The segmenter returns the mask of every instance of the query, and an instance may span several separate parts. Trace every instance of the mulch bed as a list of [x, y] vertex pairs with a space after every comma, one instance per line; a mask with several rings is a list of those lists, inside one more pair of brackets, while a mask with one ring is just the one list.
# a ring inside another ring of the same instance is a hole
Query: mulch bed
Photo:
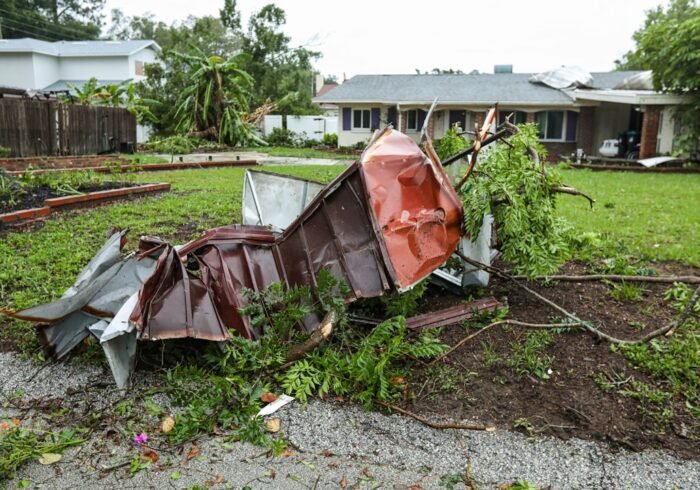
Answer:
[[[46, 199], [66, 196], [63, 194], [59, 194], [49, 187], [41, 186], [42, 187], [25, 188], [26, 193], [22, 195], [13, 203], [0, 200], [0, 214], [26, 209], [43, 207]], [[78, 191], [85, 193], [131, 187], [138, 184], [128, 182], [103, 182], [101, 183], [91, 184], [79, 187]]]
[[[502, 363], [486, 367], [483, 343], [489, 343], [502, 359], [512, 352], [511, 345], [527, 333], [527, 329], [509, 326], [505, 328], [492, 328], [462, 346], [443, 361], [454, 372], [463, 374], [467, 383], [445, 390], [427, 368], [416, 364], [411, 377], [411, 388], [417, 395], [416, 400], [403, 406], [425, 416], [437, 414], [454, 419], [474, 419], [493, 424], [500, 429], [511, 429], [519, 419], [528, 419], [531, 435], [545, 434], [565, 438], [574, 437], [604, 441], [616, 447], [638, 450], [652, 448], [669, 450], [682, 457], [700, 458], [700, 424], [685, 410], [683, 398], [678, 397], [672, 401], [675, 415], [670, 426], [662, 427], [641, 412], [639, 402], [631, 398], [604, 391], [594, 382], [594, 376], [602, 372], [617, 373], [625, 377], [634, 374], [635, 380], [648, 381], [645, 375], [632, 369], [621, 354], [612, 352], [609, 344], [581, 331], [557, 334], [545, 353], [555, 358], [550, 379], [544, 380], [528, 375], [519, 375]], [[602, 331], [621, 338], [634, 339], [651, 330], [667, 324], [676, 315], [672, 305], [663, 299], [663, 293], [671, 284], [644, 284], [643, 299], [634, 302], [618, 301], [611, 297], [609, 285], [598, 282], [562, 282], [548, 285], [528, 283], [531, 288], [585, 320], [592, 320]], [[507, 281], [494, 279], [485, 294], [493, 295], [509, 307], [509, 318], [535, 323], [561, 322], [561, 314]], [[424, 299], [425, 310], [434, 310], [464, 301], [462, 297], [431, 289]], [[467, 334], [464, 327], [456, 325], [443, 329], [442, 341], [453, 346]], [[660, 274], [674, 273], [697, 274], [697, 270], [676, 264], [656, 264]], [[566, 265], [561, 274], [585, 274], [583, 265], [573, 264]]]

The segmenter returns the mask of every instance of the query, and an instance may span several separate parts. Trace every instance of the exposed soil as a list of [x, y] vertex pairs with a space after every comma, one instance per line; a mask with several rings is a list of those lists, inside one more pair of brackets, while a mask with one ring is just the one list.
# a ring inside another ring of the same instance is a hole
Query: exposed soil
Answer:
[[[512, 344], [521, 340], [528, 330], [521, 327], [492, 328], [470, 341], [446, 358], [439, 369], [417, 366], [411, 379], [416, 399], [405, 407], [423, 415], [438, 414], [457, 419], [478, 419], [504, 429], [517, 428], [532, 435], [547, 434], [563, 438], [575, 437], [605, 441], [614, 446], [637, 450], [653, 448], [670, 450], [680, 456], [697, 459], [700, 455], [700, 423], [688, 413], [683, 399], [678, 397], [670, 402], [675, 414], [670, 424], [663, 425], [649, 417], [637, 400], [618, 394], [613, 390], [606, 392], [594, 380], [594, 376], [607, 373], [615, 380], [623, 380], [632, 375], [635, 380], [650, 381], [645, 375], [631, 368], [621, 354], [613, 352], [609, 344], [581, 331], [555, 334], [553, 343], [542, 352], [555, 358], [550, 379], [543, 380], [529, 374], [519, 375], [502, 361], [488, 364], [483, 345], [489, 344], [502, 360], [512, 354]], [[674, 315], [673, 305], [663, 300], [663, 293], [670, 285], [645, 283], [643, 297], [638, 301], [617, 301], [610, 294], [611, 287], [601, 282], [561, 282], [548, 285], [529, 283], [528, 286], [584, 319], [592, 321], [602, 330], [617, 337], [633, 339], [670, 322]], [[493, 295], [509, 307], [509, 318], [536, 323], [561, 322], [561, 314], [507, 281], [495, 279], [486, 294]], [[434, 290], [426, 295], [425, 312], [458, 303], [465, 299]], [[453, 346], [468, 334], [464, 327], [457, 325], [443, 329], [442, 340]], [[660, 274], [673, 273], [697, 274], [697, 270], [675, 264], [655, 264]], [[562, 274], [585, 274], [583, 266], [571, 263], [563, 268]]]
[[[43, 207], [46, 199], [65, 196], [65, 194], [58, 193], [54, 190], [47, 186], [41, 186], [39, 187], [25, 188], [23, 194], [16, 196], [12, 202], [0, 198], [0, 214], [19, 210]], [[92, 183], [78, 187], [76, 190], [86, 193], [129, 187], [138, 185], [130, 182], [117, 182], [105, 181], [107, 182]]]

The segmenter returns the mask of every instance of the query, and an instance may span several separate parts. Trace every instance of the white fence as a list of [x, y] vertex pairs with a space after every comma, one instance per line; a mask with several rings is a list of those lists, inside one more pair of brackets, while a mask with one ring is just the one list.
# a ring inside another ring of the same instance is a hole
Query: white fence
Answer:
[[286, 117], [286, 126], [289, 131], [299, 134], [305, 134], [306, 138], [316, 140], [321, 140], [325, 134], [337, 134], [338, 130], [338, 117], [316, 116], [292, 116], [268, 115], [264, 117], [263, 126], [263, 132], [264, 136], [268, 136], [274, 128], [279, 128], [283, 127], [283, 117]]

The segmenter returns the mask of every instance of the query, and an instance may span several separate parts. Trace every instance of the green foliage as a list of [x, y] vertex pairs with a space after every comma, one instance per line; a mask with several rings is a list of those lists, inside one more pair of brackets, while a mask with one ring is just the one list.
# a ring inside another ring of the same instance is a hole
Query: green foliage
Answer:
[[[449, 128], [445, 135], [440, 140], [436, 146], [436, 151], [441, 161], [443, 161], [452, 156], [469, 147], [469, 142], [462, 136], [458, 132], [459, 127], [456, 125]], [[465, 128], [461, 128], [463, 131]]]
[[325, 133], [322, 140], [323, 145], [333, 148], [337, 148], [338, 144], [338, 135], [333, 133]]
[[217, 55], [208, 56], [199, 48], [191, 46], [191, 54], [173, 53], [183, 64], [187, 71], [188, 84], [181, 93], [178, 102], [178, 106], [175, 116], [178, 120], [176, 129], [202, 137], [233, 145], [265, 144], [262, 140], [255, 135], [252, 127], [244, 120], [248, 110], [248, 91], [253, 85], [253, 78], [239, 67], [241, 56], [225, 59]]
[[167, 373], [168, 386], [173, 402], [183, 407], [182, 413], [178, 414], [177, 422], [168, 436], [174, 442], [182, 442], [191, 438], [202, 432], [213, 432], [215, 428], [230, 430], [234, 439], [266, 446], [270, 446], [272, 441], [265, 431], [262, 418], [256, 416], [262, 405], [260, 397], [267, 387], [259, 380], [254, 380], [244, 377], [246, 373], [239, 373], [205, 370], [192, 366], [182, 366]]
[[626, 282], [622, 282], [618, 284], [613, 284], [610, 294], [613, 298], [619, 301], [637, 301], [641, 300], [643, 290], [640, 286]]
[[544, 169], [535, 165], [528, 152], [528, 147], [543, 151], [538, 142], [536, 125], [520, 125], [521, 131], [510, 138], [510, 145], [498, 143], [483, 156], [461, 193], [464, 206], [466, 230], [472, 236], [477, 236], [485, 214], [492, 214], [498, 229], [498, 235], [504, 260], [512, 264], [516, 273], [534, 276], [554, 273], [570, 255], [569, 225], [557, 215], [555, 208], [555, 195], [551, 189], [561, 185], [561, 175], [554, 169]]
[[355, 340], [351, 347], [351, 353], [345, 354], [329, 346], [315, 352], [280, 376], [280, 381], [287, 392], [304, 402], [316, 389], [320, 397], [329, 394], [344, 395], [349, 394], [351, 398], [370, 408], [376, 401], [390, 402], [400, 395], [403, 383], [399, 382], [403, 374], [398, 364], [408, 356], [425, 359], [438, 355], [448, 348], [435, 337], [428, 334], [422, 334], [414, 339], [408, 339], [404, 318], [399, 316], [388, 320], [375, 327], [366, 337]]
[[537, 331], [530, 331], [526, 333], [521, 341], [512, 344], [512, 353], [505, 361], [506, 365], [522, 375], [528, 374], [533, 375], [545, 380], [550, 378], [549, 372], [554, 361], [554, 357], [543, 353], [546, 349], [553, 341], [553, 335], [551, 331], [547, 330], [541, 330]]
[[393, 317], [398, 316], [410, 317], [416, 314], [419, 302], [426, 290], [429, 280], [426, 279], [417, 284], [411, 289], [402, 293], [393, 293], [387, 294], [381, 297], [381, 301], [384, 305], [387, 316]]
[[148, 149], [155, 152], [173, 155], [174, 154], [187, 154], [194, 150], [197, 146], [198, 139], [179, 134], [164, 138], [155, 138], [148, 142], [146, 145]]
[[294, 133], [286, 128], [274, 128], [266, 138], [267, 144], [274, 146], [293, 146], [293, 141]]
[[0, 145], [0, 158], [9, 157], [11, 154], [11, 149]]
[[2, 37], [7, 39], [33, 37], [41, 40], [52, 41], [97, 39], [100, 35], [102, 24], [102, 11], [106, 0], [14, 0], [0, 3], [0, 17], [2, 17]]
[[29, 460], [37, 458], [46, 453], [60, 453], [69, 447], [78, 445], [85, 441], [77, 436], [77, 431], [67, 429], [59, 432], [35, 430], [16, 426], [11, 422], [5, 422], [7, 429], [0, 429], [0, 481], [14, 477], [17, 469]]
[[1, 171], [0, 172], [0, 203], [4, 203], [12, 206], [17, 203], [26, 192], [13, 178]]
[[620, 60], [616, 61], [618, 69], [652, 69], [654, 88], [660, 91], [689, 96], [691, 104], [676, 108], [675, 115], [676, 123], [682, 126], [684, 132], [676, 138], [684, 151], [697, 155], [700, 148], [700, 122], [697, 115], [700, 110], [700, 55], [700, 7], [695, 0], [672, 0], [666, 8], [659, 6], [655, 9], [648, 11], [644, 25], [632, 35], [636, 46]]
[[[685, 309], [689, 302], [693, 294], [693, 290], [687, 284], [675, 282], [672, 287], [668, 288], [664, 293], [664, 300], [672, 302], [674, 306], [679, 312]], [[696, 314], [700, 312], [700, 301], [694, 305], [693, 310]]]

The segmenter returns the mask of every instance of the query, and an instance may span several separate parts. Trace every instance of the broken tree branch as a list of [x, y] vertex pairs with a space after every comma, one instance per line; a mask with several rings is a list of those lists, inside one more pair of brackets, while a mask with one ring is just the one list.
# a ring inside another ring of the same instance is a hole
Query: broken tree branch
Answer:
[[451, 354], [468, 341], [485, 331], [493, 327], [507, 324], [512, 325], [521, 326], [529, 328], [543, 329], [575, 327], [578, 324], [572, 323], [540, 324], [524, 322], [510, 319], [504, 319], [490, 324], [468, 335], [461, 340], [447, 351], [431, 361], [428, 365], [432, 365], [441, 361]]
[[693, 308], [700, 298], [700, 286], [696, 289], [688, 304], [679, 317], [668, 325], [655, 330], [640, 338], [635, 340], [630, 340], [620, 339], [607, 334], [594, 327], [591, 323], [580, 319], [575, 315], [562, 307], [533, 290], [520, 283], [511, 275], [495, 267], [487, 265], [472, 259], [466, 256], [459, 251], [454, 252], [464, 261], [474, 266], [491, 273], [497, 276], [512, 282], [525, 291], [534, 296], [544, 303], [552, 307], [572, 320], [580, 327], [590, 332], [600, 339], [616, 344], [624, 344], [629, 345], [647, 342], [668, 332], [676, 329], [684, 323], [693, 311]]
[[282, 368], [291, 364], [304, 357], [309, 352], [315, 349], [324, 342], [331, 336], [333, 329], [333, 325], [336, 320], [335, 314], [332, 310], [323, 319], [319, 328], [314, 331], [306, 341], [300, 344], [292, 346], [287, 353], [287, 362]]
[[428, 420], [415, 413], [392, 404], [389, 404], [378, 400], [377, 403], [389, 409], [410, 417], [432, 428], [444, 430], [445, 429], [473, 430], [490, 432], [495, 431], [495, 426], [471, 425], [448, 423], [436, 423]]
[[562, 275], [540, 276], [533, 278], [521, 275], [513, 276], [517, 280], [563, 281], [570, 282], [604, 281], [623, 282], [671, 283], [675, 283], [700, 284], [700, 277], [696, 276], [647, 276], [627, 275], [605, 274], [592, 274], [590, 275]]
[[[465, 157], [475, 151], [476, 145], [472, 145], [472, 146], [452, 156], [447, 159], [442, 163], [443, 167], [447, 166]], [[482, 141], [481, 147], [486, 146], [493, 142], [502, 138], [510, 134], [510, 131], [504, 129], [498, 131], [493, 135], [489, 137]]]
[[566, 194], [583, 197], [588, 200], [592, 210], [595, 200], [586, 194], [572, 187], [568, 186], [563, 186], [561, 187], [554, 187], [551, 189], [553, 192]]

